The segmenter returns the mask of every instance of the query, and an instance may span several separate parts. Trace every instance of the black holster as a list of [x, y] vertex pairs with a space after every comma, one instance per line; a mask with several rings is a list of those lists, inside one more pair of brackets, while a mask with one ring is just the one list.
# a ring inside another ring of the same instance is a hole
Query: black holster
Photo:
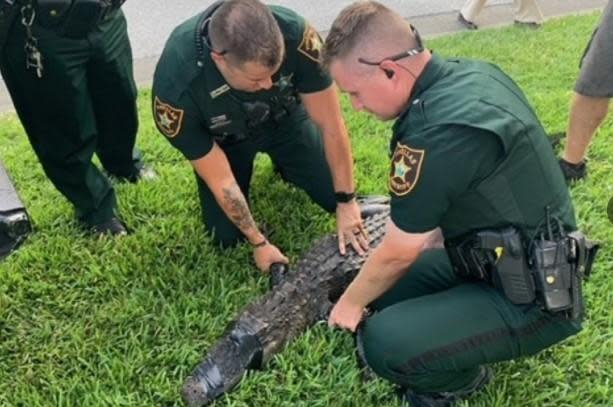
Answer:
[[463, 278], [476, 281], [486, 281], [501, 291], [513, 304], [528, 304], [536, 301], [545, 310], [554, 314], [561, 313], [571, 319], [579, 319], [583, 314], [582, 281], [589, 275], [599, 246], [589, 241], [581, 232], [562, 233], [558, 238], [535, 240], [526, 245], [518, 229], [510, 227], [500, 230], [484, 230], [446, 241], [446, 248], [456, 274]]
[[509, 300], [515, 304], [529, 304], [535, 300], [535, 291], [534, 282], [530, 271], [519, 231], [515, 228], [511, 227], [501, 230], [484, 230], [445, 242], [447, 251], [452, 263], [455, 273], [460, 277], [476, 281], [483, 280], [488, 282], [502, 291]]

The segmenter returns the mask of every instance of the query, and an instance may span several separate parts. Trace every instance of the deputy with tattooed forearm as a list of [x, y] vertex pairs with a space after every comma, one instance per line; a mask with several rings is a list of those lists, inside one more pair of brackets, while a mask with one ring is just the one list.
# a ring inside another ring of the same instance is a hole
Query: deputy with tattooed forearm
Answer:
[[336, 212], [340, 251], [344, 254], [346, 242], [362, 254], [368, 246], [358, 206], [355, 200], [350, 144], [340, 110], [337, 92], [330, 77], [320, 69], [319, 52], [322, 44], [319, 35], [302, 17], [283, 7], [267, 6], [256, 0], [231, 0], [217, 3], [177, 27], [169, 39], [156, 69], [153, 87], [153, 112], [158, 129], [192, 164], [196, 173], [203, 218], [216, 243], [229, 247], [244, 238], [253, 246], [256, 264], [262, 270], [267, 270], [273, 262], [288, 262], [279, 249], [269, 241], [258, 228], [250, 211], [248, 201], [254, 158], [259, 151], [268, 154], [283, 178], [302, 189], [320, 206], [328, 212]]

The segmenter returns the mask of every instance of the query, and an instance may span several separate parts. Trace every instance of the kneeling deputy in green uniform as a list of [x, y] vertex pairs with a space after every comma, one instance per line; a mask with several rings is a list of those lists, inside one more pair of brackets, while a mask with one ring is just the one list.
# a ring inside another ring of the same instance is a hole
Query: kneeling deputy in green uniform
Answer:
[[267, 270], [275, 262], [287, 262], [286, 258], [274, 244], [268, 242], [255, 223], [248, 205], [249, 189], [255, 155], [259, 152], [267, 153], [283, 178], [305, 191], [311, 199], [328, 212], [336, 212], [340, 251], [344, 252], [346, 242], [362, 253], [367, 244], [358, 206], [355, 200], [350, 146], [345, 126], [341, 116], [336, 87], [320, 67], [319, 52], [322, 44], [319, 35], [304, 19], [292, 11], [278, 6], [267, 6], [256, 0], [231, 0], [217, 3], [178, 26], [168, 40], [155, 72], [152, 98], [153, 112], [158, 129], [191, 163], [195, 171], [205, 227], [213, 234], [215, 242], [225, 247], [233, 245], [245, 237], [254, 248], [255, 263], [262, 270]]
[[[580, 280], [584, 269], [589, 270], [594, 250], [576, 228], [574, 212], [565, 181], [541, 124], [519, 87], [495, 65], [467, 59], [445, 59], [423, 48], [417, 32], [402, 18], [377, 2], [367, 1], [348, 6], [335, 20], [323, 49], [323, 62], [341, 90], [348, 94], [355, 109], [368, 111], [382, 120], [395, 120], [391, 145], [391, 167], [388, 182], [391, 199], [391, 218], [381, 244], [374, 250], [331, 312], [329, 325], [358, 332], [358, 351], [375, 373], [402, 387], [402, 396], [413, 406], [448, 406], [484, 386], [492, 374], [487, 364], [531, 355], [577, 333], [581, 328]], [[373, 312], [369, 317], [364, 312], [366, 306]]]

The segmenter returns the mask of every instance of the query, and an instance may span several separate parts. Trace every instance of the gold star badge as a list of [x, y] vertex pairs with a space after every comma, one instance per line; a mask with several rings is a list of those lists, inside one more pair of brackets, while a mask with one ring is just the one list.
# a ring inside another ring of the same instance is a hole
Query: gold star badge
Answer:
[[184, 110], [172, 107], [168, 104], [164, 103], [156, 96], [154, 100], [154, 104], [153, 108], [155, 121], [158, 128], [163, 134], [170, 138], [174, 137], [181, 131], [184, 114]]
[[404, 196], [413, 190], [419, 179], [421, 168], [425, 154], [425, 150], [413, 149], [405, 145], [398, 143], [393, 155], [389, 183], [389, 188], [391, 192], [398, 196]]
[[307, 24], [304, 31], [302, 40], [298, 48], [298, 51], [309, 58], [315, 62], [320, 63], [320, 52], [323, 46], [323, 42], [321, 38], [315, 29], [311, 26]]

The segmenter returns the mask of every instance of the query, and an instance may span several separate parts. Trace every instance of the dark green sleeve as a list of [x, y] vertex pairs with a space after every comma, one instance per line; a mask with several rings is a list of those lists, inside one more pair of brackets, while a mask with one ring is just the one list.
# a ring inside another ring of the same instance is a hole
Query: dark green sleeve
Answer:
[[296, 69], [295, 82], [298, 92], [303, 93], [314, 93], [328, 88], [332, 84], [332, 80], [328, 74], [321, 69], [320, 50], [323, 42], [320, 36], [317, 32], [308, 22], [304, 21], [304, 27], [301, 40], [298, 44], [296, 50]]
[[[462, 126], [446, 126], [430, 129], [425, 133], [401, 138], [393, 154], [389, 185], [391, 198], [391, 219], [398, 228], [409, 233], [422, 233], [433, 229], [440, 225], [440, 221], [456, 197], [471, 188], [493, 171], [504, 150], [496, 135], [483, 130]], [[406, 164], [398, 170], [393, 161], [399, 162], [404, 156]], [[402, 177], [398, 175], [409, 174]]]
[[188, 95], [184, 95], [176, 100], [168, 99], [157, 93], [154, 85], [153, 96], [153, 113], [156, 125], [158, 129], [174, 147], [178, 149], [188, 160], [195, 160], [203, 157], [210, 151], [213, 145], [213, 140], [207, 129], [203, 126], [200, 113], [197, 107], [193, 101]]

